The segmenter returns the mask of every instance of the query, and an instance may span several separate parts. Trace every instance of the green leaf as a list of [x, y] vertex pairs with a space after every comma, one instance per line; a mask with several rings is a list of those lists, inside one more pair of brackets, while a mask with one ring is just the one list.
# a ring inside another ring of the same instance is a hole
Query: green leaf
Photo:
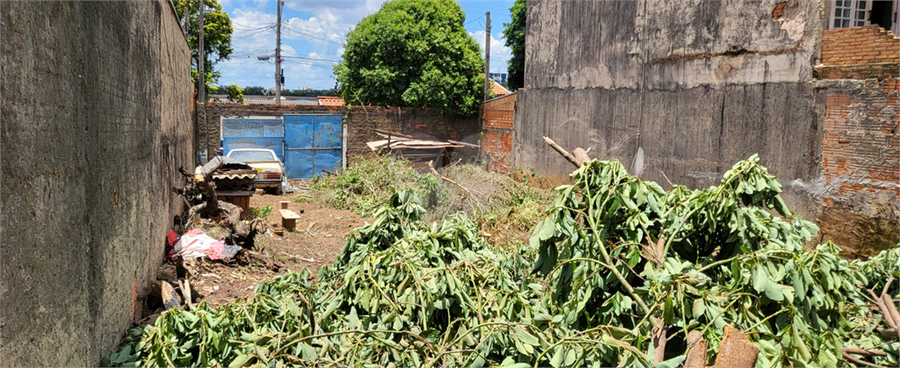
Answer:
[[485, 367], [485, 360], [479, 354], [475, 359], [469, 366], [469, 368], [481, 368]]
[[769, 287], [769, 278], [762, 266], [758, 265], [754, 268], [752, 284], [755, 291], [761, 293], [765, 292]]
[[569, 349], [566, 355], [565, 363], [565, 366], [571, 366], [574, 364], [577, 359], [577, 351], [574, 349]]
[[781, 285], [774, 282], [768, 282], [766, 285], [765, 295], [770, 299], [774, 301], [780, 301], [784, 300], [784, 294]]
[[656, 363], [652, 366], [655, 368], [673, 368], [677, 367], [686, 359], [686, 355], [681, 355], [662, 362]]
[[357, 314], [356, 308], [355, 307], [351, 307], [351, 309], [350, 313], [348, 317], [348, 325], [349, 329], [355, 329], [358, 327], [359, 321]]
[[705, 304], [703, 300], [704, 299], [699, 298], [694, 300], [692, 308], [692, 314], [695, 319], [699, 319], [704, 313], [705, 309]]
[[513, 329], [518, 338], [525, 344], [534, 345], [538, 345], [540, 340], [536, 337], [530, 334], [526, 331], [518, 326], [514, 326]]
[[664, 302], [663, 315], [663, 319], [666, 324], [671, 324], [674, 319], [674, 298], [668, 296]]
[[233, 368], [242, 367], [247, 364], [251, 356], [242, 354], [239, 353], [232, 361], [229, 365], [229, 368]]
[[550, 363], [552, 367], [556, 368], [560, 367], [563, 363], [566, 356], [566, 352], [564, 346], [560, 345], [555, 348], [555, 352], [552, 357]]

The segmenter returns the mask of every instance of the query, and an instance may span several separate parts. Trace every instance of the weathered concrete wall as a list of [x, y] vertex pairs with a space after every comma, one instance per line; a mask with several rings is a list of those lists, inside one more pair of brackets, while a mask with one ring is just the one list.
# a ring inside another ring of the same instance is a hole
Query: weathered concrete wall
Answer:
[[163, 256], [165, 234], [181, 204], [170, 188], [181, 185], [177, 166], [192, 167], [192, 124], [190, 118], [190, 52], [170, 4], [164, 1], [62, 2], [0, 2], [0, 82], [2, 126], [2, 190], [2, 228], [0, 306], [0, 366], [97, 366], [101, 357], [115, 348], [132, 321], [133, 289], [140, 290], [152, 279]]
[[219, 147], [220, 127], [221, 117], [258, 116], [281, 116], [287, 114], [341, 114], [348, 133], [347, 142], [348, 162], [352, 162], [355, 158], [371, 154], [366, 142], [384, 139], [375, 133], [376, 128], [411, 135], [425, 139], [449, 139], [477, 143], [480, 133], [480, 126], [478, 116], [466, 117], [445, 116], [437, 118], [430, 109], [363, 106], [284, 105], [244, 105], [232, 103], [207, 103], [206, 127], [200, 127], [203, 132], [201, 149], [207, 149], [211, 158]]
[[[564, 147], [592, 148], [592, 155], [601, 159], [617, 158], [630, 167], [630, 172], [661, 183], [670, 181], [696, 188], [714, 185], [735, 162], [758, 152], [762, 163], [781, 179], [787, 204], [804, 218], [817, 220], [823, 235], [855, 253], [868, 254], [898, 241], [898, 129], [897, 67], [900, 39], [876, 26], [823, 31], [827, 7], [824, 1], [676, 1], [644, 0], [627, 2], [534, 0], [528, 3], [525, 91], [519, 90], [519, 107], [515, 117], [514, 164], [531, 167], [557, 181], [565, 181], [571, 168], [540, 139], [548, 135]], [[819, 81], [840, 78], [877, 78], [869, 80]]]
[[[785, 180], [813, 181], [818, 177], [821, 131], [817, 102], [822, 96], [809, 84], [822, 30], [820, 2], [808, 1], [792, 2], [778, 6], [775, 1], [556, 1], [529, 1], [526, 47], [526, 89], [520, 93], [515, 122], [514, 164], [532, 167], [549, 178], [564, 181], [571, 169], [560, 156], [547, 147], [540, 137], [547, 135], [564, 147], [592, 148], [592, 157], [617, 158], [646, 179], [665, 182], [663, 174], [674, 182], [697, 188], [715, 184], [735, 162], [758, 152], [764, 165]], [[812, 217], [815, 207], [804, 191], [789, 189], [785, 199], [806, 217]], [[643, 160], [634, 160], [641, 151]]]

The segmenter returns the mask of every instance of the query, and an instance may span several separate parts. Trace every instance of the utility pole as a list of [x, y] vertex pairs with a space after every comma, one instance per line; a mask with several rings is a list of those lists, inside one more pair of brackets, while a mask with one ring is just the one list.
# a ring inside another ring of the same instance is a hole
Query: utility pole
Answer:
[[276, 105], [281, 105], [281, 81], [282, 77], [281, 58], [281, 34], [282, 10], [283, 0], [277, 0], [277, 15], [276, 34], [275, 65], [275, 76], [276, 84], [275, 93]]
[[490, 95], [489, 93], [491, 89], [490, 87], [491, 81], [489, 77], [490, 63], [490, 49], [491, 33], [490, 12], [486, 12], [486, 25], [485, 48], [485, 58], [484, 75], [485, 79], [484, 92], [484, 101], [488, 100]]
[[205, 8], [203, 0], [199, 0], [199, 17], [198, 21], [199, 35], [198, 69], [199, 77], [198, 98], [200, 107], [205, 105], [205, 67], [204, 32], [204, 20]]

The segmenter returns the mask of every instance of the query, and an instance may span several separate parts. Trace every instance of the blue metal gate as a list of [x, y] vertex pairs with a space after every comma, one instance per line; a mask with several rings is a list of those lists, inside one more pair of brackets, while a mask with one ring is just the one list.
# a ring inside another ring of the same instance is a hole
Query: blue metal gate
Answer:
[[230, 150], [240, 148], [261, 148], [272, 149], [280, 159], [284, 162], [284, 127], [282, 119], [277, 117], [271, 118], [222, 118], [222, 136], [223, 154], [227, 155]]
[[335, 171], [337, 166], [341, 163], [342, 143], [341, 131], [342, 127], [341, 115], [283, 115], [284, 127], [285, 161], [288, 179], [309, 179], [316, 175], [321, 174], [322, 170]]

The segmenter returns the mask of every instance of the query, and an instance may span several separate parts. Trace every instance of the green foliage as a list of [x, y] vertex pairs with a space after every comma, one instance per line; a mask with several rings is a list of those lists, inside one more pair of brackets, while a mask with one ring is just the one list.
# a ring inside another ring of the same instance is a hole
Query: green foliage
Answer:
[[[176, 308], [163, 314], [154, 325], [132, 330], [121, 349], [104, 358], [103, 366], [284, 366], [516, 366], [608, 366], [675, 367], [684, 360], [685, 336], [696, 330], [709, 342], [711, 357], [717, 354], [725, 324], [741, 329], [761, 350], [756, 367], [854, 365], [841, 359], [843, 347], [876, 348], [885, 354], [863, 358], [873, 365], [897, 366], [900, 342], [884, 340], [874, 329], [884, 322], [869, 315], [863, 288], [884, 285], [875, 279], [900, 274], [900, 246], [864, 262], [840, 260], [838, 248], [829, 242], [810, 249], [802, 245], [817, 232], [810, 222], [773, 216], [769, 210], [791, 215], [779, 198], [780, 184], [752, 157], [735, 165], [718, 186], [693, 191], [679, 186], [670, 191], [627, 174], [619, 162], [590, 161], [572, 174], [574, 184], [557, 187], [555, 207], [532, 232], [531, 246], [498, 248], [488, 245], [473, 222], [460, 212], [432, 224], [422, 221], [425, 211], [410, 192], [395, 193], [375, 214], [376, 220], [350, 237], [335, 262], [320, 268], [316, 285], [308, 283], [308, 274], [291, 273], [257, 285], [255, 296], [245, 304], [226, 304], [213, 311], [205, 303], [189, 313]], [[652, 334], [663, 325], [668, 328], [667, 360], [653, 365]]]
[[243, 92], [241, 88], [234, 84], [227, 86], [226, 93], [229, 101], [235, 102], [243, 104], [245, 103]]
[[[679, 185], [667, 193], [657, 185], [628, 175], [619, 162], [589, 162], [572, 174], [575, 184], [558, 187], [556, 209], [536, 230], [531, 240], [540, 253], [535, 269], [557, 287], [544, 297], [551, 314], [566, 314], [565, 322], [578, 329], [605, 323], [616, 323], [647, 338], [635, 347], [646, 352], [652, 331], [663, 323], [681, 333], [668, 342], [683, 347], [690, 330], [700, 330], [710, 345], [710, 354], [716, 354], [726, 323], [747, 332], [762, 351], [756, 366], [835, 366], [841, 362], [841, 348], [865, 341], [872, 347], [887, 343], [859, 325], [867, 312], [865, 295], [858, 285], [864, 284], [866, 270], [874, 267], [867, 261], [852, 265], [838, 257], [839, 248], [828, 242], [808, 251], [802, 245], [819, 231], [813, 224], [795, 217], [791, 222], [771, 214], [773, 210], [787, 217], [790, 213], [780, 198], [781, 185], [752, 157], [733, 166], [719, 186], [692, 191]], [[874, 358], [877, 363], [897, 364], [897, 354]], [[631, 317], [609, 320], [611, 315]]]
[[526, 26], [527, 8], [525, 0], [516, 0], [513, 6], [509, 9], [511, 19], [510, 23], [504, 23], [505, 28], [503, 33], [506, 39], [505, 45], [511, 48], [511, 57], [508, 61], [508, 72], [507, 87], [510, 91], [514, 91], [524, 86], [525, 58], [525, 44]]
[[395, 157], [374, 155], [364, 159], [356, 160], [338, 175], [319, 177], [312, 182], [309, 194], [323, 205], [353, 211], [364, 216], [370, 215], [380, 206], [386, 203], [393, 193], [400, 191], [409, 190], [415, 193], [419, 198], [423, 198], [428, 206], [436, 204], [444, 194], [436, 179], [430, 174], [420, 174], [405, 160]]
[[439, 114], [450, 112], [461, 115], [470, 115], [476, 112], [483, 93], [483, 61], [476, 41], [466, 33], [463, 25], [465, 16], [458, 3], [450, 1], [420, 1], [396, 0], [385, 3], [379, 11], [365, 18], [348, 34], [342, 61], [334, 69], [342, 96], [348, 103], [386, 106], [431, 107]]
[[267, 206], [263, 207], [250, 207], [249, 210], [251, 215], [256, 218], [262, 218], [264, 219], [268, 217], [272, 210], [272, 206]]
[[[233, 51], [231, 44], [231, 38], [233, 31], [231, 20], [217, 0], [204, 0], [203, 3], [206, 7], [204, 15], [204, 47], [205, 51], [204, 70], [207, 95], [211, 94], [210, 89], [222, 74], [214, 70], [214, 64], [223, 60], [227, 60]], [[188, 19], [187, 30], [187, 38], [192, 52], [192, 66], [191, 75], [195, 90], [199, 80], [198, 64], [199, 56], [199, 2], [191, 0], [173, 0], [172, 2], [179, 18], [184, 18], [186, 14]]]
[[[338, 92], [334, 89], [325, 89], [321, 90], [315, 89], [282, 89], [282, 96], [314, 97], [323, 96], [336, 96]], [[271, 94], [268, 89], [261, 86], [250, 86], [243, 88], [243, 93], [246, 95], [264, 95]]]
[[288, 89], [282, 90], [282, 95], [285, 96], [313, 97], [324, 96], [337, 96], [338, 94], [336, 90], [332, 88], [333, 89], [325, 89], [321, 90], [313, 89]]

